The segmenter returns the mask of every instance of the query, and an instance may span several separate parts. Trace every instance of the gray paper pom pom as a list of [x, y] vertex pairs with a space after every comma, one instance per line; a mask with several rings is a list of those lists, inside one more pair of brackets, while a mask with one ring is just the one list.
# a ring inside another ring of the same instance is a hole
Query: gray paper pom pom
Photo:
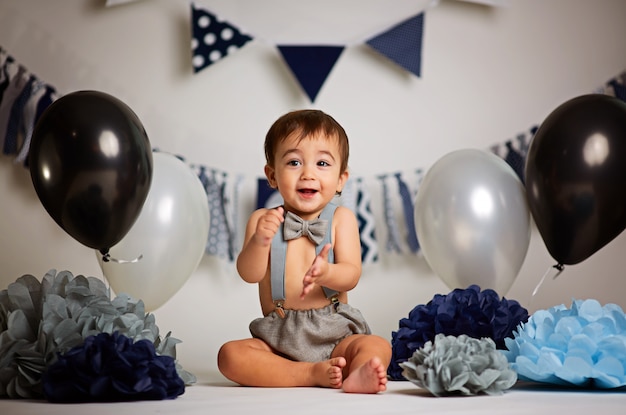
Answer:
[[438, 334], [432, 342], [428, 342], [421, 348], [415, 351], [412, 357], [407, 361], [400, 364], [403, 369], [403, 376], [418, 386], [426, 389], [436, 396], [459, 395], [475, 395], [482, 393], [493, 395], [500, 394], [505, 390], [513, 386], [517, 380], [517, 373], [510, 368], [507, 360], [503, 353], [497, 350], [494, 341], [489, 338], [477, 339], [462, 335], [457, 337]]
[[[83, 343], [84, 339], [92, 335], [117, 332], [135, 341], [148, 340], [153, 343], [157, 354], [176, 358], [176, 344], [181, 341], [170, 336], [161, 337], [154, 315], [145, 313], [143, 302], [123, 294], [111, 299], [109, 290], [102, 281], [94, 277], [76, 276], [67, 271], [50, 270], [40, 281], [32, 275], [24, 275], [0, 292], [0, 398], [40, 398], [44, 395], [41, 386], [42, 373], [57, 360], [57, 355]], [[176, 362], [177, 372], [186, 384], [194, 383], [196, 379], [194, 375], [186, 371]]]

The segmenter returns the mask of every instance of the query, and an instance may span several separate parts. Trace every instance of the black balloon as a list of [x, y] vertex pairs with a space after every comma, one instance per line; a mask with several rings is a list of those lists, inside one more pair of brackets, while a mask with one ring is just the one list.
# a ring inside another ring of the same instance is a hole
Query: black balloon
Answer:
[[118, 99], [105, 93], [94, 91], [78, 91], [61, 97], [48, 107], [37, 122], [32, 138], [28, 162], [32, 180], [39, 199], [52, 218], [71, 236], [82, 244], [105, 253], [125, 236], [137, 219], [148, 193], [152, 176], [152, 150], [145, 130], [138, 117], [128, 106]]
[[572, 99], [559, 106], [545, 120], [537, 131], [530, 145], [525, 168], [525, 183], [530, 211], [549, 253], [560, 264], [576, 264], [588, 258], [611, 241], [626, 228], [626, 103], [616, 98], [598, 94], [591, 94]]

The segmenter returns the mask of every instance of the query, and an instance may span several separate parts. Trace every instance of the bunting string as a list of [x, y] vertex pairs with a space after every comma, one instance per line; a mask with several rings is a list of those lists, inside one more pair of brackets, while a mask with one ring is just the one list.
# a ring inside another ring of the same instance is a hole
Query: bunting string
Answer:
[[[41, 80], [13, 58], [7, 51], [0, 47], [0, 144], [3, 154], [26, 167], [31, 137], [35, 125], [46, 108], [60, 96], [55, 88]], [[241, 187], [246, 178], [240, 174], [234, 174], [204, 165], [190, 165], [199, 178], [205, 189], [211, 210], [211, 220], [210, 233], [205, 253], [233, 262], [240, 247], [239, 237], [241, 226], [239, 215], [240, 207], [239, 197]], [[419, 241], [414, 231], [413, 214], [414, 202], [425, 169], [419, 168], [409, 173], [399, 172], [376, 174], [374, 183], [378, 183], [383, 197], [381, 209], [384, 213], [384, 233], [387, 237], [385, 252], [392, 254], [420, 254]], [[365, 177], [351, 176], [337, 202], [353, 210], [358, 219], [362, 250], [363, 264], [378, 262], [380, 252], [377, 241], [379, 227], [372, 212], [371, 193]], [[531, 141], [539, 126], [535, 125], [529, 129], [490, 147], [489, 150], [506, 161], [523, 181], [524, 177], [524, 165]], [[273, 207], [282, 204], [281, 196], [268, 185], [266, 179], [255, 177], [257, 184], [257, 207]], [[626, 101], [626, 70], [597, 88], [594, 92], [612, 96]], [[404, 236], [399, 229], [406, 230]]]

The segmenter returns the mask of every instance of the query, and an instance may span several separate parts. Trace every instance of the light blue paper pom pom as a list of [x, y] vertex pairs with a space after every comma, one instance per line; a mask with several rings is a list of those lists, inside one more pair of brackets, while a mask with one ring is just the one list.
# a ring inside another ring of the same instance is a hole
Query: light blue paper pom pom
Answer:
[[610, 304], [603, 306], [595, 299], [574, 300], [570, 309], [562, 305], [535, 312], [526, 323], [521, 324], [513, 333], [513, 338], [504, 339], [507, 349], [503, 351], [512, 367], [518, 374], [519, 379], [551, 384], [595, 388], [618, 388], [626, 385], [626, 317], [623, 311], [618, 305]]

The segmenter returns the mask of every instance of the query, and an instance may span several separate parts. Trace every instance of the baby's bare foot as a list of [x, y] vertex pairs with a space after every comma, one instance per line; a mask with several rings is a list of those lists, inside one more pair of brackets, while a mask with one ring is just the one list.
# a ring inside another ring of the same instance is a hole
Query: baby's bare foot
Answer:
[[324, 387], [337, 388], [341, 388], [343, 379], [342, 370], [346, 364], [345, 358], [341, 357], [337, 357], [321, 362], [315, 363], [313, 367], [313, 376], [317, 385]]
[[379, 358], [375, 357], [350, 373], [343, 383], [343, 391], [350, 393], [376, 393], [385, 391], [387, 382], [386, 371], [385, 367], [382, 363]]

